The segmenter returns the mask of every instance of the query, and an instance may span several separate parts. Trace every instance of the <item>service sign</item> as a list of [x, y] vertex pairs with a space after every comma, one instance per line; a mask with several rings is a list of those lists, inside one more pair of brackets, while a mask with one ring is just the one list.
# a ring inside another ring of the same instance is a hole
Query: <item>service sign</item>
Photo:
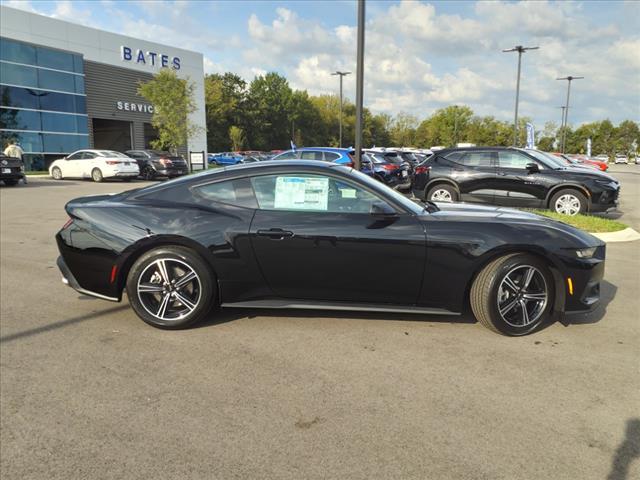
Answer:
[[117, 101], [116, 104], [116, 110], [144, 113], [152, 114], [154, 113], [154, 109], [153, 105], [133, 102]]
[[128, 46], [121, 46], [121, 59], [126, 62], [130, 62], [145, 65], [156, 68], [168, 68], [170, 67], [175, 70], [179, 70], [181, 66], [181, 60], [179, 57], [171, 56], [161, 53], [150, 51], [144, 51], [141, 49], [135, 49]]

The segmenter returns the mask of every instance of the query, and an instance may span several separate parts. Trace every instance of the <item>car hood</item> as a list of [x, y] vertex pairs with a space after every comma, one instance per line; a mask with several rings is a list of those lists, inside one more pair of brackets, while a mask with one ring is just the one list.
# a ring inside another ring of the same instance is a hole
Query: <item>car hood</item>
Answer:
[[562, 222], [530, 212], [510, 208], [460, 203], [436, 203], [440, 210], [429, 214], [431, 220], [456, 221], [463, 221], [486, 223], [515, 224], [529, 224], [538, 228], [547, 228], [561, 232], [575, 239], [586, 246], [594, 246], [605, 245], [602, 241], [589, 233]]
[[560, 170], [555, 170], [558, 172], [565, 172], [573, 176], [582, 178], [599, 179], [603, 179], [607, 180], [611, 182], [620, 183], [617, 179], [610, 175], [602, 171], [589, 167], [581, 168], [567, 167]]

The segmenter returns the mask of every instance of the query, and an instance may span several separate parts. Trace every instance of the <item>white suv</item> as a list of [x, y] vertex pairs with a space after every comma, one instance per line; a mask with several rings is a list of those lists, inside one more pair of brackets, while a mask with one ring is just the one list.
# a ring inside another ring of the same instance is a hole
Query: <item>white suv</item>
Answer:
[[100, 182], [106, 178], [121, 178], [124, 180], [129, 180], [135, 178], [139, 175], [139, 169], [137, 161], [117, 151], [103, 150], [79, 150], [61, 159], [56, 160], [50, 165], [49, 170], [50, 176], [56, 180], [60, 180], [64, 178], [90, 178], [96, 182]]

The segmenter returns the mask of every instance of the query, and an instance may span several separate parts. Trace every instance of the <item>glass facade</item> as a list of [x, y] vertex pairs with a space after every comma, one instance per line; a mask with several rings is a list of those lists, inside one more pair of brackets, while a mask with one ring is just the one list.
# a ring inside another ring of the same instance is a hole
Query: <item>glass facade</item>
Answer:
[[17, 140], [25, 153], [25, 166], [27, 170], [45, 169], [51, 159], [89, 146], [88, 125], [82, 55], [71, 53], [0, 37], [0, 138], [3, 150], [10, 140]]

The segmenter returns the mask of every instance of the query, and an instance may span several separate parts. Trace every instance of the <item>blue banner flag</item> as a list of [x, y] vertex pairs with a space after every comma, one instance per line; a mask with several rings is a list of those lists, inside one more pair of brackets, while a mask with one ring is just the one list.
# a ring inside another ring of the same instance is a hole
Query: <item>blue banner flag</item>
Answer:
[[534, 149], [535, 147], [535, 133], [533, 124], [529, 123], [526, 123], [526, 130], [527, 134], [526, 147], [528, 149]]
[[293, 141], [293, 140], [290, 141], [291, 147], [291, 149], [295, 151], [297, 147], [296, 146], [294, 142]]

